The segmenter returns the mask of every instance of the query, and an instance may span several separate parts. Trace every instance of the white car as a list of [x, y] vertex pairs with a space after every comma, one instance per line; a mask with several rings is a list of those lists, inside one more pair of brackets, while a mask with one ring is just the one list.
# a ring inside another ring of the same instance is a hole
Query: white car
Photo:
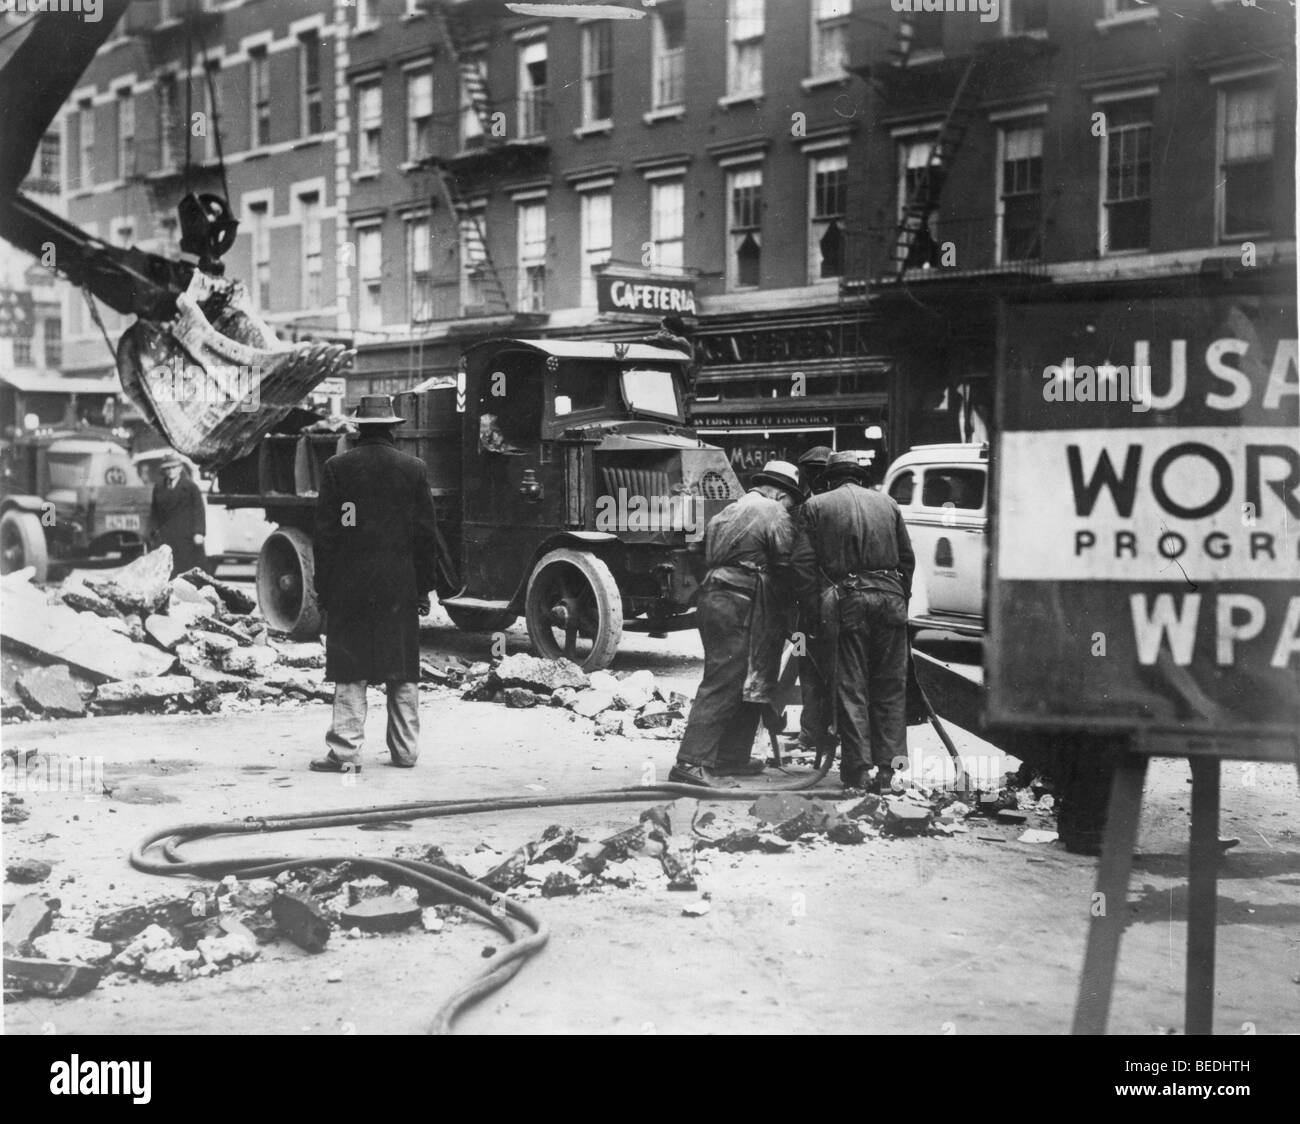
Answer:
[[984, 634], [988, 515], [988, 446], [972, 444], [937, 444], [918, 446], [896, 459], [887, 471], [882, 487], [900, 506], [917, 559], [908, 619], [914, 627], [937, 629], [975, 636]]
[[[267, 520], [260, 508], [232, 508], [208, 501], [206, 509], [206, 534], [205, 549], [212, 569], [223, 563], [248, 564], [256, 562], [263, 543], [277, 525]], [[132, 459], [142, 482], [151, 486], [160, 479], [160, 464], [172, 450], [161, 448], [138, 453]], [[211, 492], [215, 481], [202, 477], [197, 467], [183, 455], [184, 473], [197, 482], [205, 497]]]

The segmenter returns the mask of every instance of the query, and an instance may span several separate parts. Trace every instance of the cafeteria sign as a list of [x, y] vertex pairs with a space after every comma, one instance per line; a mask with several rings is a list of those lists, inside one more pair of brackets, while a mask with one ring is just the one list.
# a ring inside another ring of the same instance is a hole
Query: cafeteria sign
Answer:
[[606, 271], [596, 274], [597, 302], [599, 312], [627, 313], [643, 315], [659, 318], [666, 315], [695, 315], [696, 309], [693, 280], [675, 277], [624, 274]]
[[1006, 308], [1002, 327], [990, 611], [989, 721], [999, 725], [1293, 737], [1300, 719], [1300, 461], [1300, 396], [1294, 295], [1025, 302]]

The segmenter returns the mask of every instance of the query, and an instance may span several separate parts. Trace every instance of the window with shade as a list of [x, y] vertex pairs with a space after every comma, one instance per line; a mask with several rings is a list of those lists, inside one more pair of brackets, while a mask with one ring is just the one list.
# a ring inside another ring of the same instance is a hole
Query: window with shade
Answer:
[[600, 21], [585, 26], [582, 30], [582, 84], [583, 102], [582, 123], [587, 126], [609, 121], [612, 116], [613, 88], [612, 27], [608, 21]]
[[684, 263], [684, 182], [679, 179], [651, 183], [651, 238], [653, 250], [653, 259], [650, 268], [662, 270], [681, 269]]
[[78, 146], [78, 173], [76, 187], [87, 188], [94, 184], [95, 113], [92, 101], [87, 98], [79, 103], [77, 119], [79, 129]]
[[732, 97], [760, 96], [763, 91], [763, 52], [765, 29], [765, 17], [764, 0], [729, 0], [728, 20], [729, 40], [727, 79], [727, 94]]
[[407, 237], [408, 309], [410, 323], [424, 323], [434, 318], [431, 254], [430, 226], [427, 218], [409, 220], [406, 227]]
[[247, 224], [250, 235], [253, 266], [252, 294], [255, 307], [264, 312], [270, 311], [271, 291], [271, 275], [269, 221], [269, 203], [264, 200], [247, 205]]
[[431, 69], [425, 68], [407, 74], [407, 159], [414, 162], [432, 155], [433, 81]]
[[265, 46], [249, 49], [249, 101], [251, 112], [250, 132], [252, 147], [267, 146], [271, 140], [270, 83], [269, 60]]
[[373, 174], [381, 171], [382, 117], [382, 86], [378, 80], [360, 84], [356, 87], [357, 147], [357, 172], [364, 174]]
[[546, 133], [546, 107], [548, 72], [548, 46], [545, 38], [524, 43], [519, 52], [518, 95], [518, 135], [522, 138], [540, 137]]
[[684, 104], [685, 52], [685, 34], [686, 20], [684, 4], [677, 0], [659, 4], [653, 11], [652, 46], [652, 104], [654, 109], [673, 108]]
[[734, 289], [756, 288], [761, 282], [761, 257], [762, 167], [755, 166], [734, 171], [728, 175], [729, 235], [729, 250], [727, 268], [728, 287]]
[[582, 268], [580, 301], [583, 307], [595, 307], [597, 303], [596, 269], [609, 262], [612, 255], [612, 198], [609, 189], [587, 191], [581, 194], [581, 252]]
[[62, 365], [62, 321], [56, 317], [44, 320], [43, 328], [44, 364], [47, 368], [56, 369]]
[[852, 4], [852, 0], [812, 0], [813, 19], [811, 53], [811, 75], [816, 78], [845, 76], [848, 59], [848, 37]]
[[1003, 262], [1037, 259], [1042, 256], [1042, 167], [1043, 131], [1041, 125], [1033, 124], [1002, 129], [1002, 158], [1000, 171], [1001, 229], [1000, 255]]
[[176, 142], [178, 129], [178, 106], [179, 102], [178, 81], [176, 74], [166, 74], [159, 77], [157, 85], [158, 103], [158, 125], [160, 166], [162, 170], [168, 170], [175, 166], [177, 150]]
[[1102, 213], [1103, 253], [1147, 249], [1150, 243], [1152, 192], [1152, 125], [1150, 104], [1133, 103], [1109, 106], [1105, 112], [1106, 129], [1103, 146], [1105, 189]]
[[1218, 179], [1221, 237], [1228, 238], [1271, 233], [1274, 226], [1274, 179], [1275, 91], [1272, 85], [1228, 86], [1221, 91], [1221, 142], [1222, 162]]
[[[204, 65], [204, 104], [206, 108], [206, 135], [204, 139], [203, 158], [207, 163], [216, 162], [220, 142], [221, 118], [221, 63], [219, 59], [208, 59]], [[266, 133], [269, 137], [269, 120]]]
[[322, 301], [322, 238], [319, 194], [315, 192], [303, 193], [299, 198], [302, 231], [303, 257], [303, 266], [302, 309], [314, 309], [320, 306]]
[[811, 203], [809, 215], [810, 279], [815, 281], [840, 277], [844, 274], [845, 246], [844, 226], [847, 209], [847, 153], [838, 153], [812, 160], [810, 168], [811, 188]]
[[519, 202], [517, 211], [518, 310], [526, 312], [541, 312], [545, 306], [547, 239], [546, 207], [545, 201]]
[[359, 290], [358, 299], [358, 328], [372, 330], [380, 328], [383, 322], [382, 305], [382, 228], [376, 225], [357, 229]]
[[119, 158], [118, 177], [125, 180], [136, 173], [135, 156], [135, 108], [134, 97], [129, 89], [119, 90], [117, 101], [118, 123], [118, 154]]
[[304, 135], [314, 135], [323, 131], [323, 104], [321, 78], [321, 43], [319, 33], [313, 29], [299, 35], [300, 74], [302, 106], [302, 130]]

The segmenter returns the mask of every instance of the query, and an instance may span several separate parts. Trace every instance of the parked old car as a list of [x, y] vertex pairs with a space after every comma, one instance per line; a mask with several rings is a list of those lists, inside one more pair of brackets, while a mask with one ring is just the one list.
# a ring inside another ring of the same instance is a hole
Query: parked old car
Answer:
[[981, 636], [985, 628], [985, 610], [988, 513], [988, 445], [967, 444], [936, 444], [918, 446], [894, 460], [885, 476], [882, 489], [899, 504], [913, 544], [917, 564], [908, 616], [914, 627], [941, 629], [966, 635]]

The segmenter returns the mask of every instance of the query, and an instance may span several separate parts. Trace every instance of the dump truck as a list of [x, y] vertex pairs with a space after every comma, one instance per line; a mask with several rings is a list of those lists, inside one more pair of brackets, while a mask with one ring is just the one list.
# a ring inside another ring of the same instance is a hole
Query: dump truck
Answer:
[[[707, 521], [744, 492], [722, 449], [705, 443], [684, 421], [688, 354], [647, 343], [549, 339], [496, 339], [468, 348], [455, 377], [434, 378], [397, 397], [396, 444], [424, 461], [438, 519], [437, 596], [453, 623], [467, 631], [496, 632], [524, 616], [532, 644], [541, 656], [570, 658], [590, 671], [610, 665], [624, 630], [659, 635], [695, 627], [694, 606], [704, 573], [703, 534]], [[313, 584], [312, 527], [323, 462], [346, 446], [347, 437], [309, 431], [266, 435], [254, 451], [222, 468], [213, 502], [262, 508], [278, 528], [267, 538], [258, 561], [257, 588], [262, 611], [272, 626], [303, 638], [321, 629]]]

